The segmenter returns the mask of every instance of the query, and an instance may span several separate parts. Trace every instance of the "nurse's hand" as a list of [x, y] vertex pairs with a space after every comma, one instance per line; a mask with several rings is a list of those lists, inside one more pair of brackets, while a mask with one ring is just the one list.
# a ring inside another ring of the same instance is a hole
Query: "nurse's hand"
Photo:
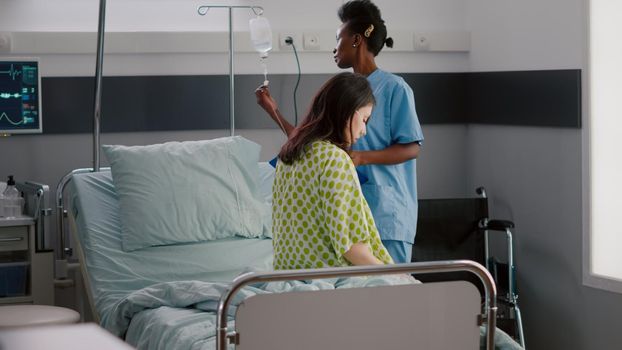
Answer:
[[276, 113], [278, 106], [275, 100], [273, 99], [267, 86], [261, 85], [255, 91], [256, 98], [257, 100], [257, 104], [263, 108], [268, 114], [272, 115]]
[[355, 166], [364, 165], [363, 154], [364, 151], [350, 151], [349, 154]]

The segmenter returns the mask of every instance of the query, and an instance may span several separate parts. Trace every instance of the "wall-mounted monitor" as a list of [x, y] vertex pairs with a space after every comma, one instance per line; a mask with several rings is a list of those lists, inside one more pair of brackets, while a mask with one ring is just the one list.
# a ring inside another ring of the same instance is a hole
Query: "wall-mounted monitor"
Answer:
[[41, 82], [39, 60], [36, 58], [28, 58], [0, 57], [0, 134], [17, 134], [42, 133]]

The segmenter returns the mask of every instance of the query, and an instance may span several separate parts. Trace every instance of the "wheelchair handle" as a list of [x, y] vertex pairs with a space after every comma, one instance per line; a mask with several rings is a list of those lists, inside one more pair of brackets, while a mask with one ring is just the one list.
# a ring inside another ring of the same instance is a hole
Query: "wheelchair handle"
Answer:
[[479, 186], [481, 187], [476, 188], [476, 194], [480, 196], [482, 198], [487, 198], [487, 196], [485, 188], [483, 186]]

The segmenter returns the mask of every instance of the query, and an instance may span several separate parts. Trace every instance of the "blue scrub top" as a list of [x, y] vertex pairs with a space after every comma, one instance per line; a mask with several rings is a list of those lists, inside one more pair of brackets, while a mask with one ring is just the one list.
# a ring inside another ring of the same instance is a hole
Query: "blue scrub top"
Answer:
[[[416, 174], [416, 158], [400, 164], [390, 165], [370, 165], [360, 166], [356, 169], [368, 180], [361, 185], [365, 197], [369, 205], [382, 240], [396, 240], [413, 243], [415, 238], [418, 212]], [[409, 85], [399, 76], [377, 69], [367, 77], [371, 86], [376, 102], [367, 126], [367, 135], [358, 140], [353, 149], [362, 151], [371, 150], [381, 150], [397, 143], [405, 144], [415, 142], [421, 143], [424, 138], [416, 112], [413, 92]]]

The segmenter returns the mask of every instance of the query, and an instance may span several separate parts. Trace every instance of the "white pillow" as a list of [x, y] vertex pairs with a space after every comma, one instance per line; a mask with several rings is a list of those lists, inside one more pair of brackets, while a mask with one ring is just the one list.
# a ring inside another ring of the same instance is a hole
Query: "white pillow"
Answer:
[[268, 231], [270, 220], [270, 207], [259, 194], [257, 180], [260, 145], [239, 136], [202, 141], [174, 142], [144, 146], [103, 145], [103, 149], [110, 163], [115, 188], [120, 202], [123, 250], [130, 251], [151, 246], [207, 241], [234, 236], [260, 237]]

